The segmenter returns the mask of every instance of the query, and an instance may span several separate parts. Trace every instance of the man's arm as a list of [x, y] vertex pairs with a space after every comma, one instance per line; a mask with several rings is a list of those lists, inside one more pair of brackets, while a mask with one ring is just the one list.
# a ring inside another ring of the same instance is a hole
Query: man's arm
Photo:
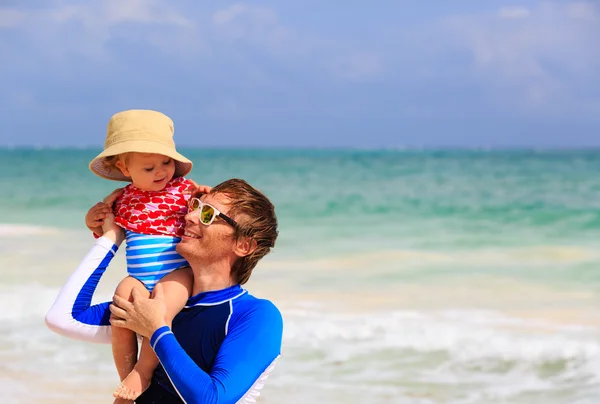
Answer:
[[196, 365], [179, 344], [168, 327], [162, 327], [153, 333], [150, 342], [174, 387], [183, 400], [189, 404], [233, 404], [241, 401], [245, 398], [256, 398], [280, 353], [282, 340], [283, 324], [280, 312], [271, 302], [264, 300], [257, 300], [253, 308], [230, 322], [228, 332], [218, 352], [210, 373], [206, 373]]
[[66, 337], [89, 342], [111, 344], [111, 329], [109, 321], [110, 313], [108, 309], [110, 302], [101, 303], [96, 305], [91, 305], [93, 295], [100, 279], [119, 247], [113, 241], [104, 235], [96, 240], [94, 245], [62, 288], [58, 296], [46, 315], [45, 320], [47, 327], [53, 331]]

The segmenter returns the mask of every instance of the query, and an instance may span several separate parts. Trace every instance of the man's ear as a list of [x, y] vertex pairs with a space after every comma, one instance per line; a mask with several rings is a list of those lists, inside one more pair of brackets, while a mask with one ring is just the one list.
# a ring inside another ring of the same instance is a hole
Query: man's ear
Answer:
[[234, 248], [234, 253], [240, 257], [244, 257], [250, 255], [255, 251], [257, 247], [257, 243], [254, 239], [247, 237], [243, 237], [236, 241]]
[[126, 165], [122, 160], [118, 160], [115, 164], [116, 167], [122, 172], [124, 176], [129, 177], [130, 177], [130, 173]]

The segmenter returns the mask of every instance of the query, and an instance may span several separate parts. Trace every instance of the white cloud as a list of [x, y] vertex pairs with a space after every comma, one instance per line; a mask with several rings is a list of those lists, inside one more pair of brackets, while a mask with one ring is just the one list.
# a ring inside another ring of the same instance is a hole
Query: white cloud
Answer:
[[526, 18], [530, 16], [530, 12], [528, 8], [522, 7], [503, 7], [498, 11], [498, 16], [503, 19], [519, 19]]
[[[450, 26], [455, 36], [470, 48], [479, 66], [496, 70], [507, 76], [519, 76], [530, 77], [544, 75], [547, 71], [542, 65], [544, 61], [556, 63], [569, 70], [595, 69], [600, 62], [600, 48], [597, 44], [600, 33], [600, 21], [592, 3], [579, 3], [574, 18], [573, 5], [567, 5], [557, 2], [546, 2], [528, 12], [529, 18], [516, 21], [504, 21], [503, 17], [487, 16], [478, 16], [458, 17], [452, 20]], [[585, 14], [587, 21], [578, 21], [583, 9], [587, 10]]]
[[212, 15], [212, 20], [215, 25], [223, 25], [238, 22], [245, 17], [251, 19], [253, 23], [263, 26], [267, 26], [283, 28], [280, 23], [278, 15], [276, 11], [268, 8], [257, 6], [251, 6], [241, 3], [236, 3], [226, 8], [217, 10]]
[[597, 43], [600, 36], [600, 19], [595, 5], [590, 2], [580, 2], [573, 5], [555, 1], [546, 1], [531, 9], [517, 7], [505, 8], [494, 14], [460, 16], [456, 16], [448, 20], [447, 31], [454, 39], [454, 46], [465, 47], [472, 53], [476, 71], [486, 78], [488, 87], [504, 96], [512, 91], [515, 99], [529, 106], [544, 107], [551, 104], [556, 106], [568, 104], [575, 98], [573, 86], [584, 77], [597, 76], [597, 72], [600, 67], [600, 48]]
[[[107, 67], [118, 62], [108, 44], [137, 41], [154, 47], [163, 54], [183, 63], [200, 62], [235, 63], [253, 77], [264, 76], [264, 61], [269, 60], [279, 65], [281, 69], [298, 70], [303, 66], [303, 74], [312, 74], [352, 81], [368, 80], [380, 76], [384, 70], [384, 58], [365, 44], [359, 45], [351, 34], [347, 38], [312, 34], [310, 30], [301, 32], [289, 28], [274, 9], [247, 3], [236, 3], [221, 9], [208, 9], [188, 3], [186, 11], [173, 9], [174, 2], [162, 0], [106, 0], [99, 2], [63, 2], [55, 0], [38, 9], [28, 8], [0, 9], [0, 27], [19, 30], [30, 51], [12, 62], [34, 66], [41, 63], [66, 67], [75, 56]], [[0, 40], [0, 49], [15, 47]], [[157, 28], [143, 30], [134, 24]], [[170, 28], [161, 31], [160, 26]]]
[[237, 3], [226, 8], [214, 11], [211, 18], [214, 31], [222, 40], [235, 42], [240, 41], [252, 44], [271, 51], [273, 54], [285, 56], [290, 54], [286, 49], [285, 44], [293, 40], [291, 36], [291, 32], [280, 22], [277, 14], [274, 10], [258, 6], [251, 6], [241, 3]]
[[[130, 0], [126, 1], [112, 0], [108, 1], [104, 0], [104, 4], [107, 21], [112, 23], [129, 22], [137, 22], [153, 24], [162, 24], [180, 26], [187, 26], [191, 25], [191, 21], [179, 13], [175, 11], [169, 6], [163, 6], [161, 2], [145, 0]], [[172, 4], [168, 2], [165, 4]]]
[[[242, 3], [237, 3], [222, 9], [212, 11], [195, 6], [192, 10], [179, 11], [172, 8], [174, 3], [161, 0], [107, 0], [100, 2], [60, 2], [55, 0], [40, 8], [0, 8], [0, 27], [17, 30], [29, 52], [12, 60], [12, 65], [25, 64], [32, 66], [44, 64], [66, 67], [75, 56], [107, 66], [113, 63], [118, 63], [108, 45], [112, 43], [139, 41], [143, 44], [153, 46], [164, 55], [174, 57], [176, 61], [188, 63], [215, 57], [240, 63], [240, 67], [246, 66], [250, 74], [257, 75], [255, 66], [264, 63], [248, 49], [258, 49], [286, 68], [295, 68], [300, 64], [326, 71], [330, 74], [351, 78], [371, 75], [377, 71], [370, 62], [355, 55], [361, 53], [360, 49], [344, 46], [347, 51], [337, 51], [341, 47], [329, 44], [327, 39], [306, 36], [290, 30], [279, 20], [279, 16], [273, 9]], [[0, 40], [0, 49], [11, 49], [17, 53], [16, 45]], [[152, 30], [144, 30], [131, 24], [147, 25]], [[159, 26], [168, 27], [168, 30], [159, 30]]]
[[[9, 29], [18, 30], [24, 43], [20, 45], [29, 48], [29, 52], [14, 59], [11, 63], [33, 66], [39, 63], [60, 66], [68, 66], [74, 58], [81, 58], [103, 64], [115, 62], [107, 45], [109, 41], [124, 37], [128, 41], [141, 39], [147, 43], [159, 48], [168, 53], [181, 46], [184, 38], [187, 45], [194, 30], [193, 22], [171, 7], [171, 3], [157, 0], [105, 0], [98, 2], [67, 3], [61, 2], [49, 2], [42, 8], [34, 8], [6, 9], [0, 10], [0, 28], [3, 21], [10, 21]], [[122, 29], [130, 24], [138, 24], [153, 27], [169, 27], [170, 31], [146, 31], [142, 33], [137, 27], [126, 32]], [[4, 43], [0, 39], [0, 47], [4, 49], [12, 47], [14, 53], [16, 44]]]
[[324, 72], [339, 79], [354, 81], [368, 80], [379, 75], [383, 72], [383, 59], [374, 51], [355, 44], [356, 38], [349, 39], [326, 37], [305, 32], [300, 33], [289, 28], [281, 22], [276, 11], [268, 8], [241, 3], [237, 3], [229, 7], [215, 11], [212, 16], [212, 21], [217, 33], [224, 39], [236, 43], [246, 43], [268, 52], [269, 56], [288, 66], [296, 68], [301, 65], [310, 70]]
[[[597, 77], [600, 69], [600, 19], [597, 5], [588, 1], [570, 2], [544, 1], [528, 8], [515, 4], [485, 13], [453, 16], [441, 23], [432, 19], [399, 25], [375, 25], [369, 31], [359, 15], [341, 25], [335, 32], [306, 24], [301, 29], [294, 26], [294, 17], [256, 3], [236, 3], [219, 9], [213, 4], [159, 0], [119, 0], [64, 2], [50, 0], [42, 9], [0, 8], [0, 28], [18, 30], [28, 52], [20, 52], [17, 45], [0, 39], [0, 52], [7, 56], [12, 51], [11, 64], [30, 67], [32, 72], [49, 63], [59, 67], [53, 74], [64, 74], [73, 60], [85, 60], [94, 72], [113, 72], [116, 65], [139, 63], [135, 57], [115, 56], [115, 49], [120, 43], [148, 45], [157, 51], [156, 60], [198, 73], [198, 83], [207, 78], [239, 90], [267, 89], [279, 94], [303, 93], [301, 81], [320, 84], [334, 79], [353, 82], [385, 81], [394, 85], [416, 86], [459, 79], [473, 88], [473, 83], [506, 102], [538, 108], [572, 101], [575, 96], [571, 86], [589, 77]], [[226, 111], [232, 116], [242, 114], [254, 100], [238, 99], [232, 96], [218, 101], [215, 111]], [[464, 50], [471, 54], [473, 65], [465, 66]], [[369, 35], [357, 35], [356, 25]]]
[[189, 25], [190, 21], [167, 6], [163, 6], [161, 2], [154, 0], [106, 0], [89, 4], [58, 4], [40, 9], [27, 9], [26, 11], [14, 9], [5, 9], [0, 12], [0, 17], [5, 13], [19, 16], [18, 22], [12, 24], [13, 27], [31, 21], [47, 24], [63, 24], [70, 21], [78, 21], [89, 27], [96, 27], [101, 26], [105, 27], [121, 23], [134, 22], [152, 24], [163, 24], [184, 26]]

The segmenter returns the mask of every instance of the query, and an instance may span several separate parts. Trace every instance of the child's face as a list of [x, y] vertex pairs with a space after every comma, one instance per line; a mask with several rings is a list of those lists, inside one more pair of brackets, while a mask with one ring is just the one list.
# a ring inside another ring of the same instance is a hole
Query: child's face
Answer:
[[130, 177], [134, 186], [145, 191], [159, 191], [163, 189], [167, 183], [173, 178], [175, 171], [175, 161], [171, 158], [160, 154], [140, 153], [133, 152], [128, 154], [126, 161], [120, 159], [116, 164], [125, 176]]

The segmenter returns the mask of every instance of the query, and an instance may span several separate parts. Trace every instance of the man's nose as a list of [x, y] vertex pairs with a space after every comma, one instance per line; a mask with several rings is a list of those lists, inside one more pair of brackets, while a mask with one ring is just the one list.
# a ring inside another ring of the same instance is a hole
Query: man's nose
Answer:
[[185, 216], [186, 225], [189, 221], [189, 223], [196, 224], [198, 223], [198, 212], [196, 211], [192, 211], [191, 208]]

